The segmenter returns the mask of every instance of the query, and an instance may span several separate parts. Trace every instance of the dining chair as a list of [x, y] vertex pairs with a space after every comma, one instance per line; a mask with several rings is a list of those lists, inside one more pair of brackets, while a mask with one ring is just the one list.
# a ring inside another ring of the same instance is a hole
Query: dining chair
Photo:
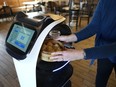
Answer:
[[38, 12], [43, 10], [42, 7], [43, 5], [45, 8], [45, 4], [47, 3], [43, 2], [38, 2], [38, 3], [34, 5], [32, 11], [30, 12]]
[[93, 0], [87, 0], [85, 4], [84, 2], [81, 9], [80, 8], [79, 17], [79, 26], [81, 26], [81, 21], [84, 20], [82, 19], [87, 20], [87, 25], [90, 21], [91, 16], [92, 18], [93, 8]]
[[57, 3], [54, 1], [48, 1], [47, 3], [47, 7], [48, 11], [53, 13], [54, 12], [54, 8], [57, 7]]
[[3, 6], [0, 10], [0, 18], [3, 20], [5, 17], [6, 21], [10, 18], [14, 19], [12, 18], [14, 17], [11, 7], [7, 6]]
[[0, 18], [3, 22], [4, 15], [4, 13], [1, 7], [0, 12]]
[[[78, 21], [79, 13], [79, 9], [78, 4], [75, 3], [74, 0], [69, 0], [69, 26], [73, 26], [71, 25], [75, 26], [76, 24], [76, 31], [78, 27]], [[74, 25], [73, 22], [73, 21], [75, 21]]]

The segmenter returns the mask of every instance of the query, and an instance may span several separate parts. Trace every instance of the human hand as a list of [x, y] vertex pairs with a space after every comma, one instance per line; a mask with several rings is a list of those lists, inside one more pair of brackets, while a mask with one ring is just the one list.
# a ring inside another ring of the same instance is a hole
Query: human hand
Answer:
[[64, 35], [58, 37], [55, 39], [61, 41], [66, 42], [73, 42], [77, 41], [77, 38], [75, 34], [71, 34], [71, 35], [64, 36]]
[[72, 61], [77, 60], [84, 59], [84, 51], [82, 50], [69, 49], [65, 51], [54, 52], [52, 53], [50, 59], [54, 61]]

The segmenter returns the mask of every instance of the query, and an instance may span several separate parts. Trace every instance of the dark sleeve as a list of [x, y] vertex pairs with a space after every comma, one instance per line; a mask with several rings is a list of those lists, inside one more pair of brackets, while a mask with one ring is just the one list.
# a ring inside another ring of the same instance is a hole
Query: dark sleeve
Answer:
[[90, 48], [84, 49], [84, 50], [86, 54], [86, 58], [84, 59], [90, 59], [103, 58], [112, 57], [116, 56], [116, 41], [115, 43], [108, 45], [101, 46]]
[[100, 0], [100, 1], [98, 4], [94, 13], [91, 21], [88, 25], [89, 26], [87, 26], [79, 32], [75, 33], [76, 37], [77, 35], [78, 41], [77, 42], [81, 41], [82, 40], [86, 39], [96, 34], [99, 30], [101, 25], [100, 26], [101, 22], [101, 16], [102, 6], [102, 2], [101, 2], [103, 0]]

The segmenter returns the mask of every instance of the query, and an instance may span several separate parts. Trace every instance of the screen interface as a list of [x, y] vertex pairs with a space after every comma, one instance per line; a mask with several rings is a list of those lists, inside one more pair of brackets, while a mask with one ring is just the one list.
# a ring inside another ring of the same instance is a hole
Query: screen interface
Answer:
[[7, 44], [8, 43], [20, 50], [24, 52], [26, 52], [26, 51], [33, 36], [35, 31], [26, 27], [20, 26], [22, 25], [14, 24], [12, 31], [11, 31], [9, 36], [7, 40]]

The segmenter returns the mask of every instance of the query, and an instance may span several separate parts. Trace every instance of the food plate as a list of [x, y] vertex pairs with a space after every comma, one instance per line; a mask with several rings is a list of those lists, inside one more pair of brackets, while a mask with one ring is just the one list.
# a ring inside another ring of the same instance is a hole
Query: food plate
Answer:
[[62, 43], [59, 41], [57, 41], [53, 39], [46, 39], [43, 44], [40, 55], [41, 59], [41, 60], [49, 62], [53, 62], [54, 61], [50, 59], [51, 53], [54, 52], [61, 51], [65, 50], [65, 48], [63, 44], [64, 43]]

